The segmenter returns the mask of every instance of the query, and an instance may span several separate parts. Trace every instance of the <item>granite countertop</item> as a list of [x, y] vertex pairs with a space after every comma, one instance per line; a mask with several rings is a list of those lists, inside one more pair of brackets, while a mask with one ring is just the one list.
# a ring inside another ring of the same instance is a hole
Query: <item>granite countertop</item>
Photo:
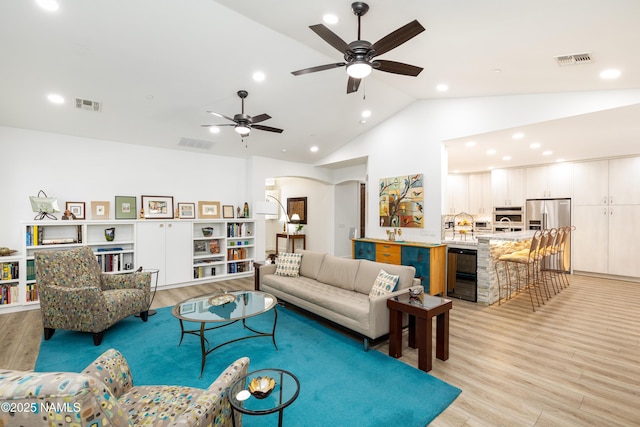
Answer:
[[519, 241], [528, 240], [532, 238], [535, 233], [535, 230], [525, 230], [523, 231], [498, 233], [478, 236], [478, 240], [489, 240], [512, 241]]

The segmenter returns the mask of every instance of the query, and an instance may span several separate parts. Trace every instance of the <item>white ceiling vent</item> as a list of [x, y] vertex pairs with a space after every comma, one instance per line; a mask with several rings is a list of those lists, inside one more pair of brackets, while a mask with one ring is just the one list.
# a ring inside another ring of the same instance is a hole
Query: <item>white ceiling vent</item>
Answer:
[[77, 98], [76, 99], [76, 108], [84, 110], [96, 112], [100, 112], [101, 110], [101, 103], [97, 101], [93, 101], [85, 99]]
[[190, 148], [196, 149], [207, 150], [211, 148], [213, 144], [212, 142], [203, 140], [199, 140], [190, 138], [186, 138], [182, 137], [177, 145]]
[[592, 61], [590, 53], [578, 53], [576, 54], [560, 55], [554, 57], [557, 63], [561, 66], [579, 64], [588, 63]]

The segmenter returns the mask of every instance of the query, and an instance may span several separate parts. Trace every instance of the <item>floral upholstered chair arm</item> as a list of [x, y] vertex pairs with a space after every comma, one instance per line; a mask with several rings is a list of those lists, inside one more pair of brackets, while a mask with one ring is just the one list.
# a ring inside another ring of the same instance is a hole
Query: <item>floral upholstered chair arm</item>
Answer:
[[133, 380], [130, 368], [124, 356], [118, 351], [114, 349], [110, 349], [106, 351], [83, 370], [84, 374], [94, 377], [102, 382], [109, 388], [111, 393], [117, 398], [128, 391], [133, 387]]
[[242, 418], [240, 413], [235, 414], [236, 417], [234, 425], [232, 418], [232, 410], [227, 396], [229, 387], [238, 379], [248, 374], [248, 367], [251, 360], [247, 357], [242, 357], [226, 368], [219, 376], [193, 404], [170, 425], [171, 427], [186, 426], [193, 426], [197, 427], [212, 426], [231, 426], [242, 427]]
[[147, 272], [143, 272], [139, 273], [111, 274], [102, 274], [102, 290], [128, 289], [140, 289], [150, 293], [151, 279], [151, 273]]
[[69, 287], [53, 285], [42, 286], [39, 290], [39, 298], [41, 305], [54, 304], [57, 306], [63, 305], [68, 307], [72, 310], [74, 307], [88, 305], [86, 306], [97, 307], [103, 304], [104, 298], [102, 291], [98, 286]]

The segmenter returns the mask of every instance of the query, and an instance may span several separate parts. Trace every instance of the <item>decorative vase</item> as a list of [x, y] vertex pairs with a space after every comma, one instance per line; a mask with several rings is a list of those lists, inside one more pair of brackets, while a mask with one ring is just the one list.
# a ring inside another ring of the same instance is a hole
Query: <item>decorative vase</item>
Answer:
[[105, 239], [110, 242], [114, 240], [115, 238], [115, 228], [108, 228], [104, 230], [105, 235]]

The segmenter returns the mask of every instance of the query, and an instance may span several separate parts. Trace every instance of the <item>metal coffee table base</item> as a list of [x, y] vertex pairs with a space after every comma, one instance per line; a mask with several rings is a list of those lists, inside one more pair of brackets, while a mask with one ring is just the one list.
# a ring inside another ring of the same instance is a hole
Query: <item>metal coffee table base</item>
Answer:
[[[254, 329], [246, 324], [246, 318], [236, 320], [220, 325], [206, 328], [206, 322], [201, 322], [199, 329], [187, 330], [184, 327], [184, 323], [182, 319], [179, 319], [181, 330], [181, 337], [178, 346], [180, 346], [185, 335], [186, 334], [196, 335], [200, 337], [201, 349], [202, 357], [200, 378], [202, 378], [207, 356], [219, 348], [238, 341], [253, 338], [268, 337], [270, 336], [276, 350], [278, 350], [275, 338], [275, 334], [278, 315], [277, 310], [277, 306], [273, 306], [274, 316], [274, 320], [273, 327], [271, 332], [262, 332]], [[235, 323], [242, 321], [243, 328], [252, 332], [254, 334], [236, 338], [232, 340], [221, 343], [210, 349], [210, 341], [206, 338], [205, 333], [207, 331], [218, 329], [235, 324]]]

